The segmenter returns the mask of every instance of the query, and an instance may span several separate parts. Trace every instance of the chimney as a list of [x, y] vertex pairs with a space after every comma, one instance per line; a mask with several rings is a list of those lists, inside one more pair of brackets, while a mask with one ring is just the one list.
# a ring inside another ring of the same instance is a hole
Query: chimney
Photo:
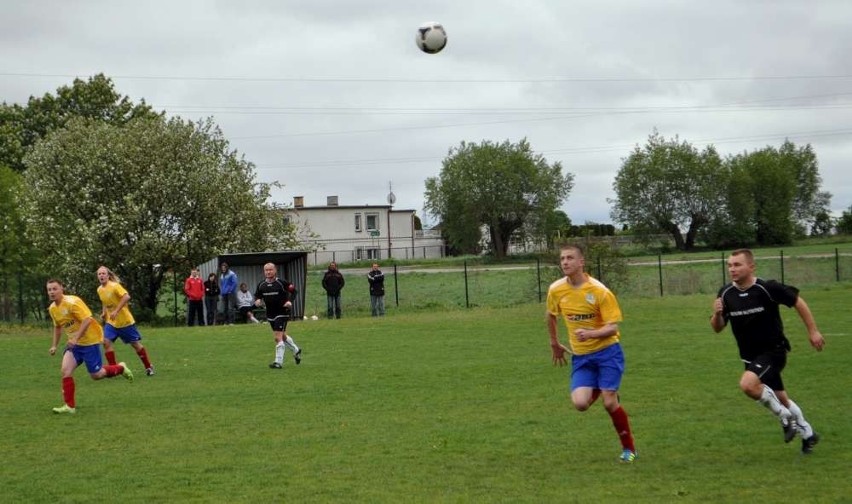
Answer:
[[294, 208], [300, 208], [304, 207], [304, 196], [294, 196]]
[[327, 199], [327, 206], [338, 206], [338, 196], [334, 195], [336, 196], [328, 196]]

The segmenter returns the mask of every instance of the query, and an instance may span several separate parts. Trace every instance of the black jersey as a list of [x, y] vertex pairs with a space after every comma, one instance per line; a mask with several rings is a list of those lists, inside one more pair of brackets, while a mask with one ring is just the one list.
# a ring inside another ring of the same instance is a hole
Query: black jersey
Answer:
[[743, 291], [732, 284], [728, 284], [721, 288], [718, 295], [723, 301], [723, 317], [729, 322], [738, 345], [740, 356], [743, 360], [750, 361], [759, 355], [768, 352], [789, 350], [790, 346], [783, 329], [783, 323], [780, 315], [779, 304], [791, 307], [798, 301], [798, 288], [785, 285], [773, 280], [763, 280], [758, 278], [752, 286]]
[[262, 299], [265, 305], [268, 319], [273, 319], [278, 316], [288, 314], [290, 310], [283, 306], [290, 298], [293, 286], [289, 281], [276, 278], [272, 281], [264, 280], [259, 283], [256, 289], [255, 296], [256, 299]]

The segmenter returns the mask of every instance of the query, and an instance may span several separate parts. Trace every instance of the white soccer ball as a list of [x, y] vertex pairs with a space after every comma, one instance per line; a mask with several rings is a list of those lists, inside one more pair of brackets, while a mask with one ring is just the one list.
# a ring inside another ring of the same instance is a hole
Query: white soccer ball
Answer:
[[306, 316], [303, 316], [303, 320], [308, 320], [308, 316], [304, 315]]
[[440, 23], [432, 22], [428, 22], [423, 24], [417, 29], [416, 39], [416, 43], [419, 49], [428, 54], [434, 54], [439, 52], [447, 45], [447, 35], [445, 30]]
[[315, 321], [318, 320], [319, 317], [316, 315], [312, 315], [311, 318], [311, 320]]

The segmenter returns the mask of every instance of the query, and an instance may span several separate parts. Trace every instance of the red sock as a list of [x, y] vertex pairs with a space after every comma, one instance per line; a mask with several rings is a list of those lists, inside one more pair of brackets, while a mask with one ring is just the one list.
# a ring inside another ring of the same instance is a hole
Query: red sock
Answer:
[[75, 383], [73, 377], [64, 377], [62, 380], [62, 385], [64, 401], [66, 405], [72, 408], [75, 408]]
[[136, 351], [137, 354], [141, 360], [145, 368], [147, 369], [152, 367], [148, 357], [146, 349], [143, 347]]
[[105, 356], [108, 363], [108, 364], [113, 365], [117, 364], [115, 356], [115, 352], [112, 350], [108, 350], [110, 351], [105, 351]]
[[118, 364], [112, 364], [102, 367], [106, 372], [106, 378], [114, 377], [122, 374], [124, 370], [124, 367]]
[[617, 410], [609, 413], [614, 427], [619, 436], [623, 448], [635, 452], [634, 440], [631, 431], [627, 414], [620, 405]]

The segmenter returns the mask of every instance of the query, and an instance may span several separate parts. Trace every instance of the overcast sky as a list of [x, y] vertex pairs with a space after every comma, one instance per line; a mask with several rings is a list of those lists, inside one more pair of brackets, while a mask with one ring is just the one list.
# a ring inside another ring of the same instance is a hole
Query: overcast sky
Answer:
[[[656, 128], [665, 138], [678, 136], [699, 148], [712, 143], [723, 156], [780, 144], [787, 138], [799, 145], [812, 144], [818, 157], [824, 188], [833, 194], [831, 209], [838, 214], [852, 204], [852, 1], [650, 0], [641, 1], [483, 0], [127, 1], [4, 1], [0, 34], [0, 101], [21, 103], [100, 72], [113, 79], [119, 93], [185, 119], [214, 118], [234, 147], [256, 166], [258, 181], [278, 181], [286, 187], [273, 193], [276, 202], [291, 204], [294, 196], [304, 196], [306, 206], [325, 205], [327, 195], [337, 195], [341, 204], [385, 204], [390, 183], [397, 198], [395, 208], [423, 211], [424, 179], [438, 174], [447, 151], [460, 143], [528, 139], [533, 149], [575, 176], [575, 187], [562, 208], [574, 222], [608, 222], [613, 180], [624, 158]], [[417, 27], [424, 21], [440, 21], [448, 31], [449, 45], [438, 55], [422, 54], [413, 43]]]

